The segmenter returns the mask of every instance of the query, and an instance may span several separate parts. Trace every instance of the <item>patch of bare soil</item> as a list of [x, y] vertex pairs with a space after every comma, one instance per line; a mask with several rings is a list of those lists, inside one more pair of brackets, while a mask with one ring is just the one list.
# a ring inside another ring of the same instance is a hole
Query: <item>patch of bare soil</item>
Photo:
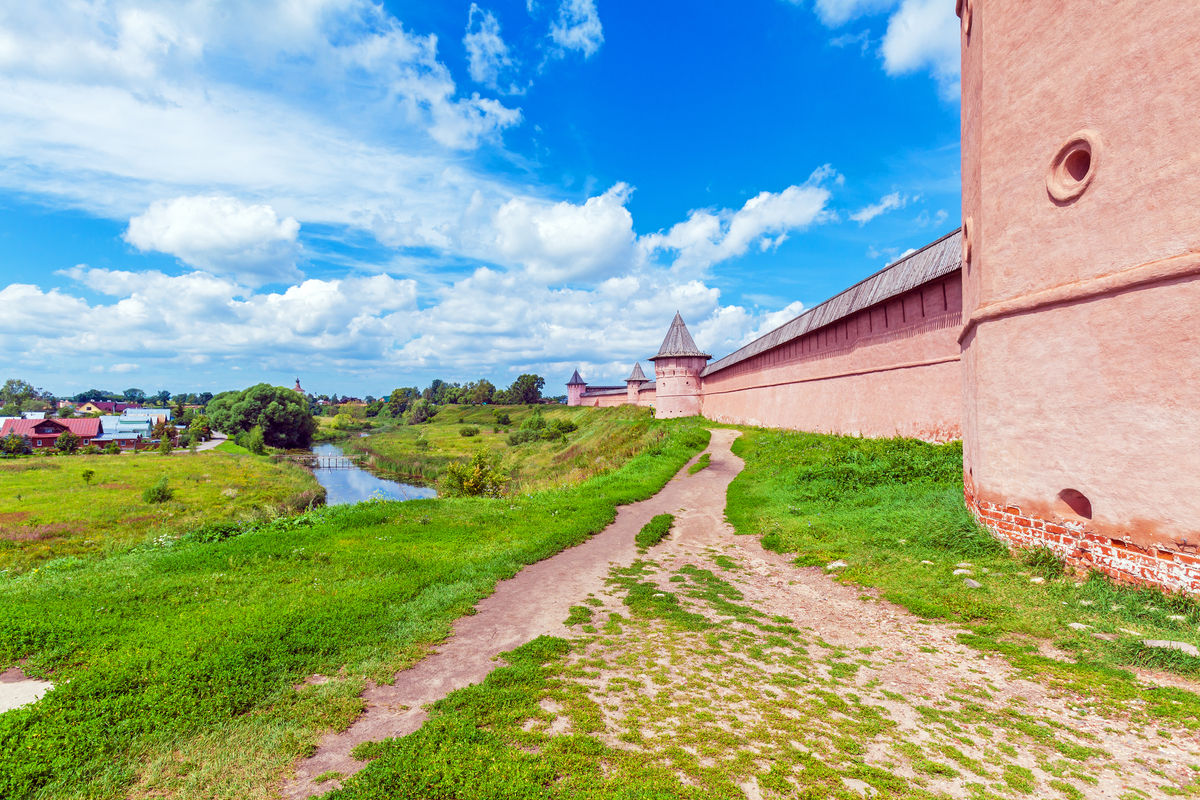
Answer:
[[30, 526], [19, 526], [8, 529], [0, 529], [0, 538], [12, 541], [36, 541], [54, 538], [58, 538], [82, 532], [81, 524], [77, 522], [62, 522]]

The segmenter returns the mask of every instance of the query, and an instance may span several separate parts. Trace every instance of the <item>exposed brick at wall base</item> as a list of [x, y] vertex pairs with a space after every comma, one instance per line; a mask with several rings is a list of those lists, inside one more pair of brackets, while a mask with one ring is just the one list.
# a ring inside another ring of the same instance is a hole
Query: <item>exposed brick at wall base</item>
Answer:
[[965, 504], [977, 521], [998, 538], [1019, 549], [1045, 546], [1064, 559], [1069, 566], [1086, 569], [1096, 569], [1122, 583], [1154, 586], [1171, 591], [1200, 593], [1200, 555], [1153, 548], [1143, 548], [1133, 544], [1089, 531], [1084, 523], [1071, 521], [1047, 521], [1023, 512], [1016, 506], [1002, 505], [979, 499], [968, 484], [964, 492]]

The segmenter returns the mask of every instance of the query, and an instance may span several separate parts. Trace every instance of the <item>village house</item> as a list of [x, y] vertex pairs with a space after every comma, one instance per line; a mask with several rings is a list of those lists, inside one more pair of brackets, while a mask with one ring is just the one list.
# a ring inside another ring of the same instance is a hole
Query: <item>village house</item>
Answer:
[[155, 423], [148, 418], [125, 417], [114, 415], [106, 415], [98, 418], [102, 432], [93, 442], [102, 447], [111, 442], [116, 442], [121, 449], [135, 449], [143, 442], [151, 441], [153, 427]]
[[88, 401], [75, 407], [75, 412], [80, 415], [117, 414], [121, 414], [124, 410], [132, 408], [138, 408], [136, 404], [112, 401]]
[[94, 418], [47, 419], [36, 420], [11, 418], [5, 421], [0, 431], [0, 438], [15, 434], [28, 439], [31, 447], [35, 450], [50, 448], [55, 446], [59, 437], [65, 432], [70, 431], [80, 438], [80, 446], [87, 446], [101, 433], [101, 420]]

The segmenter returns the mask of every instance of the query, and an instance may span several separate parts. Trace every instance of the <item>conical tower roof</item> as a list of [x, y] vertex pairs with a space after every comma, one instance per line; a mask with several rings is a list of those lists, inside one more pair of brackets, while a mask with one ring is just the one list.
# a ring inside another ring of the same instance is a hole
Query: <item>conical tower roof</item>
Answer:
[[586, 385], [586, 383], [581, 377], [576, 368], [573, 373], [570, 379], [567, 383], [568, 386], [575, 385]]
[[631, 374], [626, 380], [627, 382], [648, 381], [640, 365], [640, 362], [635, 362], [635, 364]]
[[698, 349], [679, 312], [677, 311], [659, 351], [651, 360], [668, 357], [701, 357], [706, 359], [711, 358], [710, 354], [704, 353]]

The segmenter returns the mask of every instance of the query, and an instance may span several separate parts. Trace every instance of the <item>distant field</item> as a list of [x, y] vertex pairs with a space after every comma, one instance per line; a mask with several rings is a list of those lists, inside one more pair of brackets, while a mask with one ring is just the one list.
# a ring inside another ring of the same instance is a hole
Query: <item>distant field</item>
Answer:
[[[21, 572], [52, 558], [114, 552], [143, 541], [155, 531], [181, 532], [206, 522], [275, 515], [281, 510], [293, 511], [322, 490], [309, 472], [291, 465], [270, 463], [267, 459], [217, 452], [181, 455], [129, 454], [0, 460], [0, 572]], [[175, 496], [165, 504], [144, 503], [142, 492], [165, 475]], [[89, 484], [84, 478], [84, 470], [95, 472]]]
[[[558, 406], [447, 406], [429, 424], [397, 426], [341, 444], [345, 451], [367, 453], [377, 469], [433, 484], [449, 462], [469, 457], [480, 448], [487, 448], [500, 455], [511, 475], [510, 492], [519, 492], [572, 484], [614, 468], [666, 436], [663, 427], [653, 425], [651, 410], [632, 407], [604, 409]], [[568, 434], [566, 441], [538, 441], [515, 445], [508, 444], [508, 435], [518, 429], [538, 407], [547, 422], [564, 419], [573, 421], [579, 429]], [[460, 435], [464, 427], [478, 428], [478, 434], [471, 436]], [[509, 425], [499, 425], [497, 418], [506, 413], [511, 420]]]

